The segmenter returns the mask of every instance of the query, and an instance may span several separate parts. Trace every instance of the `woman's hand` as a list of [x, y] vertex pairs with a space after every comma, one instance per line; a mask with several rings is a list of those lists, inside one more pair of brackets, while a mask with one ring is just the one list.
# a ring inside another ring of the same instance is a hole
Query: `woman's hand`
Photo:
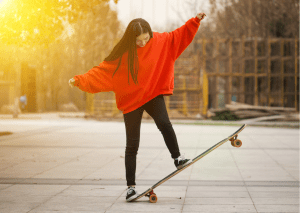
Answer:
[[205, 13], [200, 13], [196, 15], [198, 16], [197, 17], [201, 20], [203, 20], [206, 15]]
[[73, 88], [75, 83], [75, 79], [73, 78], [72, 77], [69, 81], [69, 85], [72, 89]]

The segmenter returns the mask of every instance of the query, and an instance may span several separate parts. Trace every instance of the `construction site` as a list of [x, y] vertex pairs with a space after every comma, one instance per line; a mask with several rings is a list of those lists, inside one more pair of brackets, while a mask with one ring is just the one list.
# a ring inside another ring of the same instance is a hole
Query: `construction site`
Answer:
[[[299, 106], [299, 56], [298, 51], [299, 39], [273, 39], [249, 38], [243, 37], [240, 39], [199, 39], [192, 44], [176, 62], [175, 69], [175, 87], [173, 96], [165, 96], [166, 103], [170, 118], [197, 119], [203, 119], [208, 118], [224, 120], [235, 120], [271, 116], [277, 115], [273, 119], [296, 119]], [[90, 95], [87, 100], [88, 108], [88, 112], [92, 115], [98, 117], [120, 117], [122, 115], [116, 107], [114, 93], [98, 93], [100, 94]], [[150, 118], [145, 112], [145, 118]]]
[[[299, 121], [299, 27], [296, 22], [288, 22], [299, 14], [291, 7], [280, 0], [273, 1], [252, 1], [244, 0], [238, 3], [234, 1], [219, 1], [213, 0], [210, 19], [202, 23], [194, 40], [175, 62], [174, 79], [174, 95], [164, 97], [170, 119], [189, 119], [236, 120], [260, 118], [271, 120]], [[83, 74], [103, 60], [123, 33], [121, 24], [118, 19], [113, 19], [116, 15], [116, 11], [111, 10], [108, 5], [104, 3], [99, 5], [95, 3], [94, 12], [83, 12], [71, 29], [76, 33], [71, 34], [65, 31], [55, 40], [51, 43], [32, 44], [32, 49], [27, 43], [20, 47], [21, 43], [18, 39], [14, 44], [1, 46], [3, 59], [0, 71], [0, 105], [1, 113], [6, 114], [34, 113], [53, 112], [85, 112], [86, 116], [101, 119], [123, 118], [122, 112], [117, 109], [115, 96], [114, 92], [104, 92], [92, 94], [68, 88], [68, 79], [75, 75]], [[178, 21], [160, 30], [169, 32], [182, 25]], [[189, 0], [189, 10], [200, 6], [199, 2]], [[96, 11], [106, 11], [106, 17], [94, 16]], [[26, 106], [20, 107], [20, 97], [26, 97]], [[217, 3], [221, 3], [222, 8], [216, 13]], [[110, 30], [106, 30], [101, 23], [105, 21]], [[236, 19], [235, 15], [244, 15], [245, 19]], [[150, 119], [148, 114], [144, 113], [144, 119]], [[245, 15], [256, 17], [250, 20]], [[90, 26], [85, 22], [88, 17]], [[272, 8], [273, 14], [266, 8]], [[178, 1], [177, 9], [181, 8]], [[213, 23], [217, 28], [212, 28]]]

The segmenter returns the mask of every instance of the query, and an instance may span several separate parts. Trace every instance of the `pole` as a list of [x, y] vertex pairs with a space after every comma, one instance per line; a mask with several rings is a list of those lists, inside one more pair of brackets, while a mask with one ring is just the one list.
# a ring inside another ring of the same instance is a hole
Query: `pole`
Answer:
[[252, 22], [251, 24], [252, 17], [251, 19], [252, 15], [251, 17], [252, 8], [250, 7], [252, 7], [252, 3], [250, 2], [253, 0], [248, 0], [249, 2], [249, 7], [248, 14], [249, 12], [248, 17], [249, 22], [248, 35], [249, 39], [252, 35], [250, 34], [252, 34], [251, 29], [252, 25], [251, 27]]

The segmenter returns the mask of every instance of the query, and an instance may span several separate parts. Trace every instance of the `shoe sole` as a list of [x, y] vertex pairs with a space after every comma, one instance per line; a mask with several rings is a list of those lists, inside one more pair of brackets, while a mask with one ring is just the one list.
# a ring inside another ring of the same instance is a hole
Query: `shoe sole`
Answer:
[[177, 167], [178, 171], [179, 170], [183, 168], [191, 163], [192, 163], [192, 159], [189, 160], [189, 161], [184, 164]]
[[125, 200], [128, 202], [129, 202], [139, 196], [139, 194], [137, 192], [136, 194]]

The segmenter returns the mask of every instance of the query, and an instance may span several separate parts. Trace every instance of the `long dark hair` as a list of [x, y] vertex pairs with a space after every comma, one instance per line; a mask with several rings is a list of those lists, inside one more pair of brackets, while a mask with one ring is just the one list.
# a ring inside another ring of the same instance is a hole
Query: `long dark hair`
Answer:
[[139, 83], [138, 82], [137, 75], [138, 77], [139, 64], [137, 55], [136, 38], [142, 34], [147, 33], [149, 33], [151, 39], [153, 37], [153, 33], [151, 28], [149, 24], [146, 20], [139, 18], [131, 21], [127, 27], [125, 32], [123, 36], [113, 49], [109, 56], [104, 59], [104, 61], [113, 61], [119, 58], [119, 62], [117, 67], [113, 75], [114, 77], [114, 75], [120, 66], [123, 54], [128, 51], [128, 82], [130, 85], [129, 80], [129, 71], [131, 74], [131, 76], [135, 84]]

